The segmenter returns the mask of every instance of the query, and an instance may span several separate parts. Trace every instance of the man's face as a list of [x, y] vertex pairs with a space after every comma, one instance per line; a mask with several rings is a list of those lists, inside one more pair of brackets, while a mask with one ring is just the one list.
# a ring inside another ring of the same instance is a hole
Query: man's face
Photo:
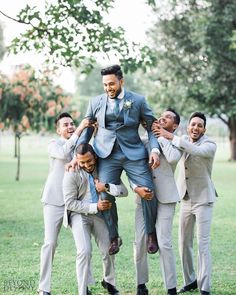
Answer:
[[104, 90], [110, 98], [114, 98], [118, 96], [120, 93], [122, 89], [123, 83], [124, 85], [124, 81], [123, 79], [119, 80], [114, 74], [109, 74], [111, 75], [106, 75], [102, 77]]
[[195, 118], [192, 118], [188, 125], [188, 126], [187, 130], [190, 137], [192, 141], [192, 142], [196, 142], [201, 136], [203, 136], [206, 130], [204, 126], [204, 120], [198, 117], [193, 117]]
[[57, 128], [57, 133], [62, 137], [66, 139], [69, 139], [72, 135], [74, 133], [75, 129], [74, 123], [72, 119], [68, 117], [64, 117], [59, 120]]
[[77, 163], [79, 166], [81, 168], [87, 172], [90, 173], [94, 171], [96, 164], [96, 157], [90, 152], [88, 152], [83, 155], [77, 154], [76, 159], [77, 159]]
[[179, 125], [175, 123], [175, 114], [173, 112], [169, 111], [167, 111], [163, 112], [163, 113], [159, 119], [159, 122], [161, 126], [162, 127], [166, 130], [170, 132], [174, 132], [174, 131], [178, 126]]

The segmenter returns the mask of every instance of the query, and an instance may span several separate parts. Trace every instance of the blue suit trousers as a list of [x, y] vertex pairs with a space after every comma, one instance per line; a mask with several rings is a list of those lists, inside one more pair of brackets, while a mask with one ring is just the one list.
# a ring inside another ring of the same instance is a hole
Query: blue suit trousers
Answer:
[[[123, 170], [125, 171], [129, 179], [135, 184], [139, 186], [143, 186], [147, 187], [153, 191], [154, 189], [153, 185], [151, 172], [149, 168], [147, 159], [133, 160], [129, 160], [124, 154], [117, 143], [115, 145], [110, 155], [104, 159], [99, 157], [98, 166], [99, 181], [107, 183], [119, 184], [121, 175]], [[115, 200], [115, 197], [108, 194], [104, 192], [102, 195], [102, 199], [107, 199], [111, 201], [112, 205], [111, 209], [103, 212], [104, 217], [109, 231], [110, 239], [115, 238], [119, 236], [118, 229], [118, 221], [117, 208]], [[155, 197], [151, 200], [146, 200], [142, 198], [141, 200], [143, 212], [145, 223], [145, 230], [147, 234], [155, 232], [155, 226], [157, 215], [157, 200]]]

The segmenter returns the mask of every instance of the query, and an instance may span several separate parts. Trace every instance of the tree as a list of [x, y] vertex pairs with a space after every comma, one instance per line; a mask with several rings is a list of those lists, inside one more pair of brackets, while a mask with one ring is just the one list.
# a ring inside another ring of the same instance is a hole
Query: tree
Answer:
[[[145, 45], [142, 49], [136, 44], [126, 42], [124, 34], [124, 29], [120, 27], [114, 28], [104, 20], [112, 7], [114, 0], [98, 0], [92, 1], [82, 0], [78, 1], [74, 0], [57, 0], [52, 2], [45, 2], [45, 8], [42, 13], [35, 7], [28, 6], [21, 10], [16, 19], [9, 17], [14, 20], [29, 25], [29, 29], [19, 37], [15, 38], [12, 42], [11, 48], [14, 53], [25, 51], [34, 50], [38, 52], [42, 52], [46, 55], [48, 60], [54, 63], [69, 66], [74, 66], [79, 68], [88, 73], [92, 68], [97, 59], [98, 55], [102, 53], [104, 58], [116, 55], [120, 60], [124, 66], [124, 71], [135, 70], [142, 64], [149, 64], [153, 61], [149, 54], [149, 48]], [[8, 16], [1, 12], [3, 15]]]
[[2, 59], [5, 53], [5, 49], [3, 36], [3, 32], [1, 22], [0, 24], [0, 60]]
[[168, 0], [168, 5], [164, 10], [159, 7], [155, 7], [155, 12], [158, 18], [157, 22], [150, 33], [150, 37], [154, 45], [153, 50], [157, 57], [157, 62], [151, 71], [150, 80], [154, 82], [155, 88], [151, 88], [154, 94], [152, 93], [153, 103], [158, 103], [162, 105], [174, 105], [180, 112], [193, 111], [197, 109], [202, 110], [208, 114], [217, 116], [228, 126], [231, 149], [230, 159], [236, 160], [236, 58], [236, 52], [232, 46], [232, 42], [236, 25], [236, 2], [232, 1], [212, 0], [199, 1], [195, 0]]
[[0, 74], [0, 123], [1, 129], [5, 128], [6, 129], [11, 128], [15, 134], [17, 157], [17, 169], [16, 180], [19, 180], [20, 172], [20, 141], [26, 130], [34, 130], [38, 131], [43, 130], [50, 130], [54, 129], [54, 120], [58, 113], [66, 110], [69, 111], [71, 98], [68, 94], [64, 92], [62, 88], [58, 86], [54, 86], [51, 72], [47, 70], [37, 73], [30, 65], [23, 65], [18, 68], [10, 78]]

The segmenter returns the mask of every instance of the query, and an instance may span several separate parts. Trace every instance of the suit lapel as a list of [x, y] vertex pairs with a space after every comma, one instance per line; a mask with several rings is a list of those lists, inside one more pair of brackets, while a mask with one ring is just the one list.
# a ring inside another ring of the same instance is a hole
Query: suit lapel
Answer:
[[101, 113], [101, 124], [100, 124], [102, 128], [105, 128], [105, 117], [106, 111], [107, 101], [107, 97], [104, 93], [104, 96], [103, 94], [100, 100], [100, 105], [99, 105]]
[[[205, 135], [203, 135], [198, 141], [194, 143], [195, 145], [199, 146], [202, 142], [204, 139]], [[190, 155], [191, 154], [186, 153], [185, 156], [185, 162], [187, 160]]]
[[126, 92], [125, 90], [124, 101], [123, 105], [124, 117], [124, 126], [127, 122], [129, 117], [129, 113], [130, 109], [128, 108], [127, 110], [124, 106], [127, 101], [128, 101], [131, 96], [132, 96], [130, 92]]

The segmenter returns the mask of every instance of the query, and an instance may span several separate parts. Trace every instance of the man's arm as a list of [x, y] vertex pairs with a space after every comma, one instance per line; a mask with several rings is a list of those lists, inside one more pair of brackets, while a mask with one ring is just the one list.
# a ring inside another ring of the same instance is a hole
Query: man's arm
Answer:
[[54, 158], [61, 159], [63, 160], [68, 158], [68, 156], [70, 156], [75, 146], [77, 139], [78, 141], [78, 136], [75, 134], [73, 134], [70, 139], [66, 140], [64, 144], [63, 145], [59, 144], [57, 140], [56, 139], [52, 140], [49, 144], [48, 149], [49, 156]]
[[207, 138], [206, 140], [201, 143], [201, 145], [197, 145], [190, 142], [189, 141], [188, 136], [184, 135], [180, 137], [173, 134], [173, 133], [169, 132], [161, 127], [162, 126], [157, 126], [153, 131], [154, 135], [158, 137], [163, 137], [169, 140], [171, 140], [173, 145], [177, 147], [177, 148], [190, 154], [207, 158], [211, 158], [214, 157], [216, 150], [216, 144], [211, 140]]
[[173, 145], [171, 141], [163, 137], [159, 137], [158, 140], [159, 143], [161, 147], [162, 152], [166, 159], [169, 164], [176, 164], [180, 159], [182, 155], [182, 153], [177, 147]]
[[151, 149], [155, 148], [159, 150], [161, 149], [157, 140], [153, 134], [151, 129], [152, 125], [152, 123], [156, 120], [150, 107], [148, 106], [146, 101], [144, 97], [141, 108], [141, 122], [145, 122], [145, 127], [148, 133], [148, 136]]
[[91, 121], [87, 119], [83, 119], [79, 125], [75, 130], [72, 136], [67, 140], [65, 140], [64, 144], [59, 144], [57, 140], [52, 140], [49, 145], [48, 148], [48, 152], [51, 157], [61, 159], [67, 159], [71, 154], [76, 145], [76, 143], [78, 140], [78, 139], [83, 131], [85, 129], [90, 126], [92, 125]]
[[215, 154], [216, 150], [216, 143], [209, 139], [208, 138], [199, 145], [194, 144], [188, 141], [188, 137], [184, 135], [185, 136], [177, 137], [179, 136], [174, 136], [172, 142], [176, 147], [192, 155], [198, 156], [206, 158], [213, 158]]
[[79, 194], [83, 191], [85, 192], [86, 190], [81, 189], [81, 178], [78, 174], [78, 172], [65, 172], [63, 182], [63, 192], [66, 209], [77, 213], [92, 214], [93, 214], [97, 213], [97, 203], [92, 203], [83, 200]]
[[101, 193], [102, 192], [106, 192], [111, 195], [117, 197], [127, 197], [128, 195], [128, 191], [122, 180], [120, 184], [103, 183], [98, 181], [99, 180], [95, 180], [95, 183], [97, 192]]
[[90, 126], [84, 130], [76, 143], [76, 147], [77, 146], [83, 143], [88, 143], [92, 137], [94, 131], [94, 127], [93, 125], [96, 121], [96, 119], [93, 112], [91, 100], [90, 101], [86, 112], [85, 119], [89, 120], [90, 124]]

